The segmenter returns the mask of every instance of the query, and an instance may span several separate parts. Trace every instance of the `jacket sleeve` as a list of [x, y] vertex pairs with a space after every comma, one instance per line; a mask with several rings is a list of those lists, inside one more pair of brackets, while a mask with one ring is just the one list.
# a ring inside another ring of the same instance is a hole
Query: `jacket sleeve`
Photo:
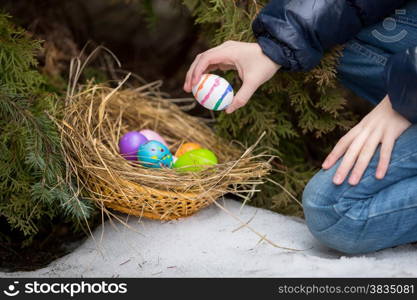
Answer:
[[282, 66], [284, 70], [299, 71], [305, 71], [313, 68], [319, 63], [323, 55], [324, 51], [338, 44], [342, 44], [352, 38], [364, 27], [375, 23], [391, 13], [397, 8], [402, 6], [407, 0], [271, 0], [259, 14], [252, 25], [255, 36], [264, 53], [274, 61]]
[[417, 47], [414, 47], [402, 52], [392, 55], [388, 61], [385, 71], [386, 86], [393, 108], [413, 123], [417, 123]]

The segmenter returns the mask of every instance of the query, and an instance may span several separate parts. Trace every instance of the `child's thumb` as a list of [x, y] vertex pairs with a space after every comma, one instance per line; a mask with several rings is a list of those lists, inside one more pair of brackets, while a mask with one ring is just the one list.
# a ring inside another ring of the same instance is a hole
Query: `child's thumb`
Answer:
[[246, 81], [247, 82], [244, 81], [240, 89], [234, 97], [232, 102], [226, 110], [226, 113], [230, 114], [231, 113], [240, 108], [246, 105], [246, 104], [250, 99], [255, 92], [258, 87], [254, 84], [250, 82]]

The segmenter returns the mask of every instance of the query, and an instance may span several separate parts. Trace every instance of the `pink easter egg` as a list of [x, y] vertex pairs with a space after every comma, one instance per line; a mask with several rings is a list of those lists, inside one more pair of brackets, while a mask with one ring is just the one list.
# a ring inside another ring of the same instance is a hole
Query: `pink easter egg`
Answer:
[[152, 140], [157, 141], [161, 143], [167, 147], [168, 147], [168, 145], [165, 141], [159, 134], [154, 131], [148, 129], [145, 129], [140, 131], [140, 133], [143, 135], [150, 141]]

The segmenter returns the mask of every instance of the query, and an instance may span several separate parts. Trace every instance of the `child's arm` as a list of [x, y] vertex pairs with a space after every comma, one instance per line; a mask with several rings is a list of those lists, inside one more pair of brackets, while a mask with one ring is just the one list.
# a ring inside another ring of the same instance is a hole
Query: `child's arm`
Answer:
[[[309, 70], [319, 63], [324, 51], [337, 44], [341, 44], [354, 37], [362, 28], [376, 23], [405, 4], [407, 0], [271, 0], [254, 21], [253, 28], [255, 35], [264, 53], [271, 59], [282, 66], [282, 70]], [[386, 77], [386, 88], [393, 108], [413, 123], [417, 123], [417, 48], [413, 48], [392, 56], [389, 60], [385, 71]]]
[[407, 0], [271, 0], [256, 18], [253, 24], [253, 31], [264, 53], [274, 61], [282, 66], [283, 70], [304, 71], [311, 69], [319, 63], [323, 55], [324, 51], [338, 44], [342, 44], [354, 37], [362, 28], [376, 23], [393, 12], [404, 4]]
[[[253, 28], [263, 52], [275, 62], [282, 65], [284, 70], [308, 70], [318, 64], [325, 50], [337, 44], [343, 43], [356, 35], [362, 28], [375, 23], [402, 6], [407, 1], [401, 0], [272, 0], [260, 14], [253, 24]], [[385, 71], [387, 97], [356, 126], [347, 133], [336, 145], [323, 164], [323, 168], [328, 169], [334, 166], [338, 160], [343, 159], [335, 173], [333, 180], [334, 184], [342, 184], [349, 175], [349, 184], [354, 185], [359, 183], [376, 150], [380, 145], [380, 155], [377, 170], [375, 176], [380, 180], [386, 175], [395, 143], [398, 137], [413, 123], [417, 123], [417, 47], [413, 47], [405, 51], [392, 55], [388, 61]]]
[[396, 140], [412, 125], [407, 119], [393, 109], [390, 99], [388, 96], [383, 100], [351, 130], [341, 138], [322, 164], [323, 169], [331, 169], [340, 159], [341, 161], [333, 177], [333, 183], [340, 185], [349, 177], [348, 182], [351, 185], [357, 185], [362, 178], [369, 164], [379, 147], [379, 157], [375, 175], [376, 179], [383, 179], [387, 172], [390, 164], [392, 152], [394, 148]]
[[417, 47], [413, 47], [405, 51], [392, 55], [388, 61], [385, 71], [386, 84], [388, 96], [382, 101], [357, 125], [346, 134], [337, 144], [328, 156], [323, 164], [323, 168], [328, 169], [334, 166], [339, 159], [343, 158], [334, 176], [333, 180], [335, 184], [342, 184], [350, 172], [349, 184], [354, 185], [358, 184], [376, 151], [380, 145], [379, 160], [375, 176], [379, 179], [384, 178], [388, 170], [392, 152], [396, 141], [405, 130], [410, 127], [412, 123], [417, 123]]
[[236, 69], [243, 82], [242, 87], [236, 95], [232, 103], [225, 112], [230, 113], [246, 104], [252, 95], [261, 84], [270, 79], [281, 66], [286, 70], [296, 71], [303, 70], [309, 70], [319, 63], [325, 50], [337, 44], [343, 43], [356, 35], [364, 26], [368, 26], [379, 21], [406, 2], [406, 0], [271, 0], [269, 4], [262, 10], [253, 24], [253, 29], [259, 43], [228, 42], [198, 55], [188, 71], [184, 86], [185, 91], [190, 92], [193, 85], [197, 84], [202, 74], [217, 69]]

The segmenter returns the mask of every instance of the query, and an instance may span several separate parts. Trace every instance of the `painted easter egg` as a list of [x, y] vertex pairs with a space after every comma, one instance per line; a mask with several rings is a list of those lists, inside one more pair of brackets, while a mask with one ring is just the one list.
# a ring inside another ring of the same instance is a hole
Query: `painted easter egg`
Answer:
[[142, 134], [150, 141], [153, 140], [158, 141], [167, 147], [168, 147], [168, 145], [162, 137], [156, 132], [148, 129], [143, 129], [145, 130], [138, 131]]
[[173, 167], [180, 172], [197, 172], [205, 169], [205, 166], [216, 165], [218, 162], [216, 155], [211, 151], [207, 149], [196, 149], [185, 153], [185, 154], [178, 158]]
[[175, 155], [177, 157], [179, 157], [183, 155], [187, 152], [193, 150], [202, 148], [200, 144], [189, 142], [181, 145], [178, 149]]
[[224, 110], [232, 103], [234, 95], [233, 89], [231, 85], [223, 78], [219, 76], [212, 74], [203, 74], [198, 84], [193, 87], [192, 91], [195, 98], [201, 105], [208, 109], [216, 111]]
[[173, 161], [173, 157], [171, 153], [167, 147], [163, 144], [158, 141], [152, 140], [139, 147], [139, 149], [137, 153], [137, 157], [140, 164], [146, 167], [151, 168], [171, 168]]
[[140, 133], [136, 131], [131, 131], [123, 135], [119, 141], [119, 153], [125, 158], [129, 160], [137, 160], [137, 152], [140, 146], [148, 142], [148, 140], [145, 136]]

